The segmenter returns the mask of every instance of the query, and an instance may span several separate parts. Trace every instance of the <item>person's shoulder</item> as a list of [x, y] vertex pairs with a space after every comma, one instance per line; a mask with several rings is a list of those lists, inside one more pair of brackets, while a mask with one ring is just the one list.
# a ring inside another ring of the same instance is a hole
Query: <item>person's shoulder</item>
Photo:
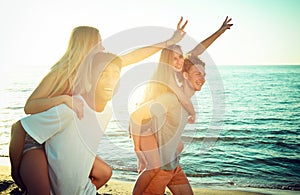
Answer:
[[158, 98], [158, 100], [163, 102], [167, 105], [173, 105], [179, 103], [179, 101], [177, 97], [174, 93], [171, 92], [167, 92], [163, 94]]
[[112, 53], [104, 52], [99, 52], [95, 54], [94, 59], [94, 60], [108, 63], [121, 63], [121, 58], [118, 56]]
[[97, 52], [95, 55], [95, 57], [100, 58], [98, 57], [107, 58], [113, 58], [118, 56], [112, 53], [106, 52]]
[[165, 93], [161, 96], [165, 96], [167, 98], [174, 99], [172, 100], [177, 100], [177, 98], [176, 94], [175, 94], [172, 92], [167, 92]]
[[51, 69], [51, 71], [46, 74], [42, 80], [42, 82], [47, 82], [51, 83], [55, 81], [57, 78], [57, 76], [60, 70], [56, 69]]

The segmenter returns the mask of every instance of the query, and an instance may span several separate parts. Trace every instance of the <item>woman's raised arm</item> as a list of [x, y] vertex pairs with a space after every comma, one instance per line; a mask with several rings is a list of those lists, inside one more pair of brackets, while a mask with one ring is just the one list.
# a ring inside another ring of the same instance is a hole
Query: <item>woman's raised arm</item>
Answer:
[[184, 29], [188, 22], [188, 19], [181, 27], [181, 23], [183, 19], [182, 16], [178, 24], [177, 25], [177, 30], [176, 30], [171, 38], [163, 42], [158, 43], [153, 45], [140, 48], [139, 48], [121, 56], [122, 60], [122, 66], [124, 67], [138, 62], [154, 54], [164, 48], [177, 43], [182, 39], [185, 34]]

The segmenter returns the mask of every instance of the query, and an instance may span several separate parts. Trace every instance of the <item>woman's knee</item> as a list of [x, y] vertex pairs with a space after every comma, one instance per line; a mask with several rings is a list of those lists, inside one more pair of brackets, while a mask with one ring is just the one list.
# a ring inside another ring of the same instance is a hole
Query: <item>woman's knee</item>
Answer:
[[107, 181], [111, 178], [112, 174], [112, 168], [109, 166], [108, 165], [105, 171], [105, 177]]
[[112, 175], [112, 170], [108, 165], [104, 163], [101, 167], [97, 166], [94, 165], [92, 169], [90, 177], [92, 181], [92, 182], [96, 187], [98, 189], [104, 185], [104, 184], [108, 182]]
[[91, 172], [91, 176], [96, 179], [104, 180], [108, 180], [107, 181], [111, 178], [112, 174], [112, 170], [110, 166], [100, 159], [98, 158], [96, 158]]
[[106, 165], [102, 167], [101, 171], [99, 171], [100, 175], [99, 173], [98, 178], [102, 178], [103, 182], [105, 182], [105, 183], [111, 178], [112, 174], [112, 168], [110, 166]]

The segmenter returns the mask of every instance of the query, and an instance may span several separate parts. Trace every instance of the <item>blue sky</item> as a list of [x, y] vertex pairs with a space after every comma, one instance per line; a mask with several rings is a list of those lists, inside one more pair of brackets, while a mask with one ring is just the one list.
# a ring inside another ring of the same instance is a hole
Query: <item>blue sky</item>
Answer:
[[200, 42], [219, 28], [226, 16], [232, 17], [234, 26], [220, 37], [207, 51], [217, 65], [271, 65], [300, 64], [300, 1], [296, 0], [186, 0], [182, 1], [158, 0], [141, 1], [135, 0], [119, 1], [115, 0], [105, 1], [96, 0], [76, 1], [62, 1], [56, 0], [52, 1], [24, 0], [0, 0], [0, 19], [1, 23], [0, 40], [0, 49], [1, 53], [0, 62], [1, 69], [10, 68], [16, 68], [20, 66], [40, 66], [51, 67], [61, 56], [65, 52], [70, 33], [75, 26], [86, 25], [97, 27], [100, 31], [103, 39], [123, 30], [144, 26], [159, 26], [174, 28], [181, 15], [190, 20], [186, 30], [187, 34]]

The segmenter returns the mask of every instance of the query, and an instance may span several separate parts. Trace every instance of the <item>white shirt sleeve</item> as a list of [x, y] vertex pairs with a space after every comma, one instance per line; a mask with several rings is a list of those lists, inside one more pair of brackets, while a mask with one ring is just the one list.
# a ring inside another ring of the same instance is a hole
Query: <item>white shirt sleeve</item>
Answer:
[[41, 144], [43, 143], [65, 128], [65, 126], [69, 124], [70, 120], [73, 120], [76, 115], [69, 107], [64, 104], [61, 104], [41, 113], [33, 114], [31, 115], [21, 119], [21, 123], [26, 132], [34, 139], [39, 143]]

